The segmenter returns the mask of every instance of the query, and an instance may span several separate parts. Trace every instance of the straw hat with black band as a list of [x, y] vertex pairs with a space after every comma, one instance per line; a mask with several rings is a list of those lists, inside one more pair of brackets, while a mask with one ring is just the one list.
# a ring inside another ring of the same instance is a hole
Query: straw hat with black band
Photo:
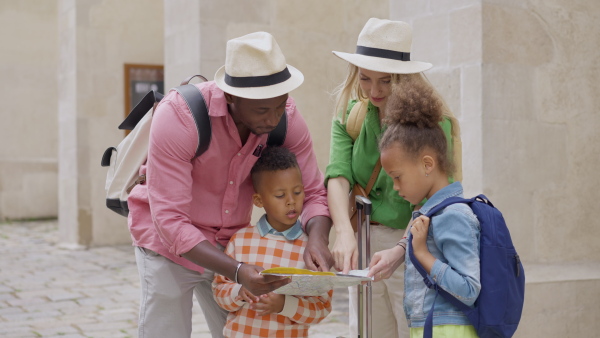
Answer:
[[359, 35], [355, 53], [348, 53], [333, 51], [335, 55], [349, 62], [357, 67], [379, 72], [394, 74], [409, 74], [422, 72], [431, 68], [433, 64], [417, 61], [412, 61], [410, 55], [412, 40], [412, 29], [409, 24], [401, 21], [394, 21], [383, 19], [371, 18], [365, 25]]
[[216, 72], [214, 80], [218, 87], [225, 92], [235, 96], [251, 99], [264, 99], [277, 97], [285, 94], [300, 86], [304, 79], [303, 74], [297, 69], [287, 64], [284, 56], [279, 46], [271, 34], [264, 32], [255, 32], [228, 41], [226, 49], [226, 63]]

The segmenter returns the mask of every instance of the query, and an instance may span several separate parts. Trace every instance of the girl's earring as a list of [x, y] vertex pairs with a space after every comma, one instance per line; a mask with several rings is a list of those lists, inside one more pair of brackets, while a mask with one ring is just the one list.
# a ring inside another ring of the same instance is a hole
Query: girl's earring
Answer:
[[428, 177], [428, 176], [427, 172], [425, 176]]

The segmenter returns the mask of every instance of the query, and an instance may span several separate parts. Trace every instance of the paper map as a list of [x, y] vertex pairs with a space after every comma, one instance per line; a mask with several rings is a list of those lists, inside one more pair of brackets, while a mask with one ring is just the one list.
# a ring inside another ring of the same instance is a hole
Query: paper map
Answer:
[[304, 269], [290, 268], [274, 268], [265, 270], [260, 273], [266, 275], [286, 276], [292, 279], [290, 283], [274, 291], [275, 293], [288, 295], [305, 296], [318, 296], [327, 292], [332, 289], [357, 285], [364, 281], [371, 281], [372, 279], [366, 276], [369, 270], [351, 270], [349, 274], [345, 275], [340, 273], [328, 272], [317, 272]]

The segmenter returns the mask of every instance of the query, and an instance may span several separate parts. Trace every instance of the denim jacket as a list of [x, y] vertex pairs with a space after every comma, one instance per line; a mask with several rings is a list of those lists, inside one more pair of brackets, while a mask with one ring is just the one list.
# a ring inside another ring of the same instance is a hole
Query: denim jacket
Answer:
[[[479, 250], [480, 226], [479, 222], [469, 206], [465, 204], [452, 204], [434, 215], [431, 220], [427, 240], [427, 247], [436, 260], [429, 275], [439, 286], [467, 305], [472, 306], [477, 298], [481, 288]], [[410, 327], [423, 327], [436, 293], [434, 289], [428, 289], [424, 283], [423, 278], [413, 265], [407, 253], [405, 260], [405, 277], [404, 310]], [[467, 317], [459, 310], [445, 300], [441, 295], [435, 301], [435, 310], [433, 316], [433, 325], [471, 325]], [[413, 219], [427, 212], [447, 198], [454, 196], [463, 197], [463, 189], [460, 182], [454, 182], [435, 193], [423, 206], [419, 211], [413, 212]]]

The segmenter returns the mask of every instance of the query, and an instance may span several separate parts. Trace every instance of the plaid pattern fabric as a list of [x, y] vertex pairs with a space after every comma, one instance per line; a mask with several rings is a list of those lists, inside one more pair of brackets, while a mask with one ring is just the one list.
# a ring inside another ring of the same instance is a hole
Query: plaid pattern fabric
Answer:
[[[224, 331], [225, 337], [308, 337], [309, 325], [318, 323], [330, 313], [333, 290], [318, 297], [310, 296], [286, 296], [283, 312], [287, 315], [277, 314], [272, 314], [264, 316], [257, 316], [256, 312], [250, 309], [248, 304], [242, 301], [235, 301], [241, 286], [222, 275], [216, 274], [212, 285], [215, 299], [220, 306], [230, 312]], [[276, 267], [287, 267], [306, 268], [303, 259], [303, 254], [307, 239], [307, 235], [303, 233], [297, 240], [288, 240], [282, 236], [271, 234], [262, 237], [256, 227], [251, 226], [241, 230], [234, 235], [225, 249], [225, 253], [239, 261], [264, 267], [266, 269]]]

